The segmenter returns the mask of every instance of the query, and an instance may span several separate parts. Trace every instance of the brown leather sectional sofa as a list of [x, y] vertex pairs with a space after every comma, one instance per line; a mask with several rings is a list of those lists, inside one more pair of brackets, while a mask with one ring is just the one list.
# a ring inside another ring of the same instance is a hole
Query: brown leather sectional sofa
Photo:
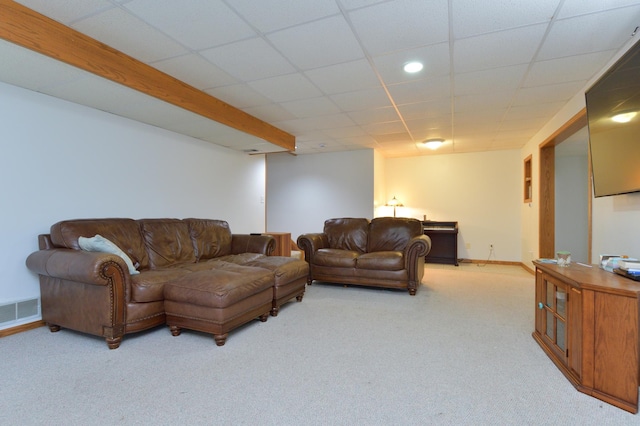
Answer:
[[[227, 222], [221, 220], [199, 219], [145, 219], [109, 218], [60, 221], [51, 227], [50, 234], [39, 235], [39, 250], [28, 257], [26, 263], [29, 269], [39, 274], [43, 318], [53, 332], [63, 327], [105, 338], [110, 349], [118, 348], [125, 334], [147, 329], [167, 323], [173, 335], [178, 335], [182, 327], [212, 333], [218, 345], [224, 344], [228, 331], [256, 318], [266, 321], [268, 315], [276, 316], [281, 305], [291, 299], [302, 300], [308, 275], [308, 263], [299, 259], [270, 256], [276, 246], [273, 237], [262, 235], [232, 234]], [[112, 242], [130, 258], [135, 270], [131, 270], [120, 255], [82, 250], [79, 244], [79, 237], [93, 237], [97, 234]]]
[[309, 264], [308, 285], [314, 280], [327, 282], [402, 289], [408, 289], [410, 295], [415, 295], [424, 274], [424, 260], [431, 247], [431, 239], [423, 233], [420, 220], [408, 218], [381, 217], [370, 220], [363, 218], [338, 218], [325, 221], [323, 233], [306, 233], [298, 237], [297, 244], [305, 253], [305, 258]]

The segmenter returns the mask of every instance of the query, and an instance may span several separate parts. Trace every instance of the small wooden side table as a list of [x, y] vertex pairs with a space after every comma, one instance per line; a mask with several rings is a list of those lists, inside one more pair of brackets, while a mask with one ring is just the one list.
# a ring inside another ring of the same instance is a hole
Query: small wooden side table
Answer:
[[291, 257], [291, 233], [277, 232], [266, 232], [265, 235], [269, 235], [274, 237], [276, 241], [276, 247], [273, 254], [274, 256], [278, 256]]

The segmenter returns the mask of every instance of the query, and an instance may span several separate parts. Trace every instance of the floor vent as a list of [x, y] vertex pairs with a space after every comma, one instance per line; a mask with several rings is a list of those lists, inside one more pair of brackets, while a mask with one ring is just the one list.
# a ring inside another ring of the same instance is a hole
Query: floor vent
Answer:
[[24, 318], [36, 317], [40, 315], [39, 299], [31, 299], [0, 305], [0, 324], [23, 320]]

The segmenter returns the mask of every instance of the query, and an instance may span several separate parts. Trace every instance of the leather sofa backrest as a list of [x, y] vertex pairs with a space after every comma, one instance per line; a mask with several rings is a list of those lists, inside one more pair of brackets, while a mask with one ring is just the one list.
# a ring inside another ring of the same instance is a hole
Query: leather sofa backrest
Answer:
[[406, 247], [411, 238], [422, 235], [423, 231], [421, 222], [417, 219], [407, 218], [379, 217], [372, 220], [370, 224], [369, 235], [368, 252], [387, 251], [403, 251]]
[[328, 238], [330, 248], [355, 251], [361, 253], [367, 252], [369, 228], [369, 220], [365, 218], [336, 218], [327, 220], [324, 222], [324, 232]]
[[187, 222], [179, 219], [143, 219], [138, 220], [149, 258], [149, 268], [154, 269], [165, 267], [178, 263], [196, 263], [196, 257]]
[[138, 223], [134, 219], [120, 218], [107, 218], [105, 219], [81, 219], [61, 221], [51, 226], [50, 231], [50, 238], [54, 246], [79, 250], [78, 239], [80, 236], [89, 238], [99, 234], [114, 243], [130, 257], [134, 265], [138, 264], [140, 269], [148, 268], [149, 260], [146, 250], [145, 245]]
[[185, 220], [188, 224], [191, 239], [195, 252], [197, 261], [214, 258], [231, 254], [231, 248], [232, 234], [229, 226], [227, 222], [222, 220], [200, 219], [189, 218]]

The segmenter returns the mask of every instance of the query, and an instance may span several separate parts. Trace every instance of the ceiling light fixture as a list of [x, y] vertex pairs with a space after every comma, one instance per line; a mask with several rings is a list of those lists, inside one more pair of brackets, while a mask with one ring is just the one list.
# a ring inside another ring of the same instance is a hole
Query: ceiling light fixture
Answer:
[[424, 141], [423, 144], [427, 147], [433, 150], [434, 150], [440, 147], [444, 142], [444, 140], [439, 138], [435, 138], [437, 139], [429, 139]]
[[405, 64], [403, 68], [405, 72], [410, 73], [416, 73], [422, 70], [423, 68], [423, 64], [419, 62], [415, 61], [411, 62], [409, 62]]
[[626, 123], [632, 120], [637, 114], [637, 112], [633, 111], [629, 112], [620, 113], [615, 115], [611, 118], [614, 122], [621, 123]]

